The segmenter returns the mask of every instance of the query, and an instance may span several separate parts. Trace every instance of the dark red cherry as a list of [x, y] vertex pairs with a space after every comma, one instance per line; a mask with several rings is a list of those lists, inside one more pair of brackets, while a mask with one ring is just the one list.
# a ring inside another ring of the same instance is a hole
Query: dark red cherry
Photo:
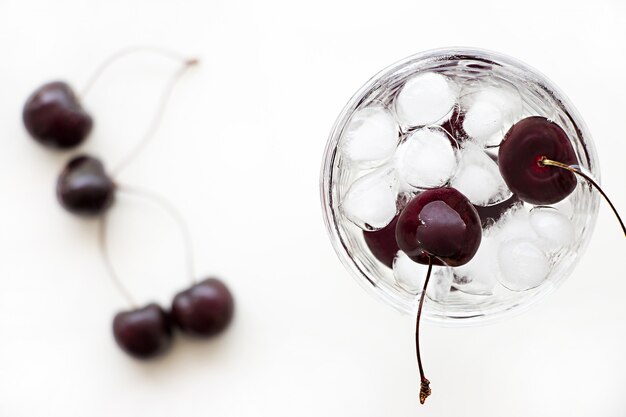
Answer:
[[[400, 249], [396, 240], [396, 228], [399, 216], [398, 214], [387, 226], [382, 229], [375, 231], [363, 231], [364, 239], [368, 247], [374, 256], [382, 263], [391, 268], [393, 267], [393, 261], [397, 253]], [[428, 264], [428, 255], [424, 252], [419, 258], [421, 259], [420, 263]], [[437, 259], [433, 259], [433, 265], [443, 265], [443, 263]], [[401, 206], [405, 206], [408, 202], [404, 202]]]
[[381, 262], [390, 268], [392, 268], [394, 258], [399, 250], [396, 240], [395, 234], [396, 232], [396, 226], [398, 219], [397, 215], [391, 222], [391, 223], [382, 229], [375, 231], [364, 231], [363, 234], [365, 242], [373, 255]]
[[173, 301], [171, 312], [174, 321], [182, 331], [193, 336], [206, 337], [215, 335], [226, 329], [231, 321], [234, 313], [234, 300], [228, 288], [219, 280], [215, 278], [209, 278], [176, 295]]
[[91, 216], [100, 214], [110, 207], [114, 199], [115, 186], [112, 180], [107, 175], [103, 165], [98, 159], [88, 156], [83, 155], [70, 160], [58, 178], [57, 187], [57, 196], [59, 201], [64, 208], [73, 213], [87, 216]]
[[571, 172], [556, 167], [539, 165], [539, 161], [544, 158], [570, 165], [578, 163], [575, 152], [564, 130], [557, 124], [543, 117], [534, 116], [523, 119], [512, 126], [505, 136], [500, 146], [498, 157], [499, 168], [503, 178], [510, 190], [522, 200], [529, 203], [540, 205], [552, 204], [561, 201], [575, 189], [577, 182], [575, 175]]
[[475, 208], [465, 196], [456, 189], [447, 187], [423, 191], [412, 200], [408, 204], [400, 214], [396, 229], [396, 237], [399, 247], [413, 260], [420, 263], [427, 263], [428, 259], [425, 254], [438, 259], [450, 266], [460, 266], [470, 261], [479, 247], [482, 237], [481, 221]]
[[93, 126], [93, 121], [91, 117], [82, 107], [76, 95], [68, 84], [58, 81], [45, 84], [34, 91], [25, 104], [23, 110], [23, 121], [26, 128], [32, 137], [45, 146], [62, 149], [72, 148], [82, 143], [89, 134]]
[[521, 202], [517, 196], [513, 194], [512, 196], [507, 199], [495, 204], [488, 206], [480, 206], [474, 205], [475, 208], [481, 220], [482, 226], [484, 228], [489, 226], [497, 222], [502, 216], [505, 213], [510, 209], [515, 206], [521, 204]]
[[171, 344], [172, 338], [172, 328], [170, 319], [163, 309], [158, 305], [153, 303], [139, 309], [118, 313], [113, 320], [113, 331], [114, 337], [120, 348], [133, 357], [140, 359], [148, 359], [156, 356], [167, 350]]

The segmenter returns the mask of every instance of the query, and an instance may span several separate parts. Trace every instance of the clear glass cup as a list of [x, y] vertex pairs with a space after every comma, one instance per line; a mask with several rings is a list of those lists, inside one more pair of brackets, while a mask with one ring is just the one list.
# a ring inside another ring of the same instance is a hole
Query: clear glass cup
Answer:
[[[494, 81], [507, 83], [519, 92], [523, 100], [524, 117], [534, 115], [544, 116], [560, 125], [568, 135], [578, 158], [580, 166], [598, 180], [600, 175], [597, 157], [591, 136], [582, 119], [573, 106], [551, 81], [534, 69], [515, 59], [495, 52], [464, 48], [452, 48], [427, 51], [411, 56], [388, 67], [369, 80], [348, 102], [336, 120], [325, 150], [320, 181], [321, 196], [324, 218], [331, 242], [340, 260], [358, 282], [377, 298], [404, 313], [414, 314], [417, 309], [417, 296], [397, 284], [390, 269], [375, 258], [366, 245], [361, 229], [346, 219], [339, 207], [350, 183], [365, 171], [353, 169], [337, 149], [353, 113], [374, 103], [382, 104], [392, 111], [395, 97], [408, 78], [422, 72], [433, 71], [463, 80], [464, 85]], [[444, 301], [427, 300], [424, 311], [424, 319], [446, 325], [478, 324], [501, 318], [526, 309], [552, 292], [569, 276], [585, 250], [594, 228], [599, 206], [599, 196], [580, 180], [575, 190], [566, 200], [555, 205], [568, 216], [574, 226], [575, 242], [551, 255], [552, 267], [547, 280], [538, 287], [524, 291], [511, 291], [501, 286], [490, 295], [476, 295], [454, 290]], [[401, 135], [407, 134], [407, 128], [400, 126]]]

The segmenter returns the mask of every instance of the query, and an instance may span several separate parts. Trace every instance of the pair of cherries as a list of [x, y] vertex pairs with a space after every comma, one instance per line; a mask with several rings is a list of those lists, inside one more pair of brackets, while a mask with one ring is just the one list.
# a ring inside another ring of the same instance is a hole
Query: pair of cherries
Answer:
[[174, 325], [185, 334], [195, 337], [207, 338], [217, 335], [227, 328], [233, 316], [234, 310], [234, 301], [230, 292], [223, 282], [215, 278], [208, 278], [179, 293], [174, 297], [170, 312], [166, 311], [156, 303], [152, 303], [142, 308], [118, 313], [113, 320], [113, 331], [115, 339], [119, 346], [131, 356], [141, 359], [147, 359], [158, 355], [167, 350], [171, 344]]
[[[186, 334], [197, 337], [210, 337], [218, 334], [227, 328], [234, 314], [234, 299], [225, 284], [216, 278], [210, 278], [197, 283], [175, 295], [170, 309], [166, 310], [154, 303], [117, 314], [113, 321], [113, 332], [115, 340], [122, 350], [135, 358], [146, 359], [162, 354], [171, 344], [175, 327]], [[28, 132], [36, 141], [49, 148], [64, 150], [72, 149], [85, 141], [93, 127], [93, 119], [81, 104], [79, 99], [70, 86], [63, 82], [50, 82], [36, 89], [27, 100], [23, 109], [23, 122]], [[83, 155], [71, 159], [59, 176], [56, 189], [59, 202], [68, 212], [87, 217], [102, 216], [111, 207], [115, 198], [116, 184], [106, 171], [100, 159]]]
[[433, 265], [461, 266], [469, 262], [477, 252], [482, 238], [482, 225], [490, 218], [496, 220], [512, 205], [520, 201], [536, 205], [549, 205], [561, 201], [573, 192], [577, 184], [576, 174], [582, 176], [604, 196], [616, 215], [625, 233], [624, 225], [613, 205], [597, 183], [577, 168], [578, 161], [574, 150], [564, 130], [557, 124], [543, 117], [536, 116], [523, 119], [512, 126], [499, 146], [498, 163], [501, 175], [513, 194], [511, 198], [490, 208], [475, 207], [460, 191], [450, 187], [445, 187], [423, 191], [410, 201], [386, 228], [373, 232], [364, 232], [364, 238], [373, 255], [391, 268], [396, 251], [401, 250], [414, 261], [429, 266], [423, 290], [420, 295], [416, 326], [416, 351], [421, 380], [420, 399], [422, 405], [431, 393], [430, 382], [424, 375], [419, 348], [419, 327], [424, 297]]

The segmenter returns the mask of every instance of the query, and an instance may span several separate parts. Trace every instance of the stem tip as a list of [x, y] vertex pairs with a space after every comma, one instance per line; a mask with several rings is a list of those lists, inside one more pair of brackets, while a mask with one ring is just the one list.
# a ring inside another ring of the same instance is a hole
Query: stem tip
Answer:
[[185, 65], [188, 66], [192, 66], [199, 65], [200, 61], [198, 58], [190, 58], [185, 61]]
[[428, 379], [424, 378], [421, 381], [421, 385], [419, 397], [420, 399], [420, 404], [424, 404], [426, 400], [431, 394], [430, 382]]

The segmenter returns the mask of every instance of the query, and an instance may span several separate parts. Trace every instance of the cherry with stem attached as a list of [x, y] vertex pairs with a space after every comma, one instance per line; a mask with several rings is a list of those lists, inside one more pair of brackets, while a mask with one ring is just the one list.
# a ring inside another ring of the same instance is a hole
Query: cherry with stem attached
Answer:
[[[182, 216], [168, 201], [150, 192], [119, 185], [114, 179], [135, 159], [153, 138], [163, 118], [166, 106], [178, 80], [187, 69], [199, 63], [198, 59], [187, 59], [171, 51], [162, 48], [136, 47], [120, 51], [102, 64], [87, 83], [81, 94], [83, 99], [102, 74], [113, 62], [132, 53], [148, 50], [181, 62], [182, 66], [171, 78], [157, 106], [157, 110], [144, 136], [109, 174], [100, 160], [94, 157], [83, 155], [71, 159], [59, 176], [57, 183], [57, 196], [60, 203], [65, 209], [75, 214], [86, 216], [99, 216], [99, 239], [101, 254], [110, 277], [120, 292], [133, 308], [116, 314], [113, 321], [113, 332], [115, 340], [122, 350], [135, 358], [146, 359], [159, 355], [171, 345], [174, 323], [185, 333], [197, 336], [208, 337], [223, 331], [231, 321], [234, 309], [233, 297], [227, 287], [218, 279], [208, 279], [198, 283], [194, 279], [192, 248], [190, 234]], [[139, 307], [120, 279], [111, 260], [107, 245], [107, 212], [114, 200], [115, 195], [120, 191], [144, 198], [158, 205], [170, 214], [182, 232], [191, 286], [174, 297], [171, 312], [165, 310], [155, 303]], [[47, 146], [66, 149], [80, 144], [87, 136], [91, 130], [93, 122], [91, 117], [82, 107], [79, 97], [67, 83], [53, 82], [39, 88], [31, 95], [24, 106], [23, 117], [26, 128], [36, 140]]]
[[[101, 254], [110, 277], [119, 291], [132, 307], [115, 315], [112, 328], [114, 337], [120, 348], [133, 357], [140, 359], [148, 359], [159, 355], [167, 350], [171, 344], [174, 324], [178, 326], [183, 332], [198, 336], [208, 337], [223, 331], [231, 321], [234, 309], [234, 300], [227, 287], [217, 279], [207, 279], [197, 284], [193, 270], [193, 252], [189, 230], [179, 211], [163, 198], [153, 193], [119, 184], [114, 179], [137, 157], [154, 136], [163, 118], [166, 106], [178, 80], [185, 71], [198, 63], [198, 59], [185, 59], [169, 51], [157, 48], [156, 52], [181, 61], [183, 65], [171, 78], [157, 106], [157, 110], [144, 136], [109, 174], [100, 160], [94, 157], [84, 155], [71, 159], [60, 175], [57, 184], [57, 196], [62, 206], [72, 213], [87, 216], [99, 216], [99, 239]], [[107, 213], [118, 191], [148, 200], [164, 209], [176, 222], [183, 236], [188, 274], [191, 279], [191, 286], [174, 297], [171, 311], [166, 311], [154, 302], [140, 308], [121, 280], [111, 260], [107, 245]], [[84, 140], [86, 133], [75, 139], [76, 133], [67, 127], [75, 127], [77, 115], [72, 114], [81, 110], [77, 97], [67, 84], [53, 83], [29, 99], [25, 109], [25, 121], [29, 131], [47, 133], [51, 125], [53, 133], [58, 134], [48, 142], [60, 142], [55, 146], [68, 148]], [[89, 81], [82, 93], [83, 98], [107, 67], [123, 56], [146, 49], [141, 47], [124, 50], [113, 56], [100, 66]]]
[[[198, 59], [185, 59], [171, 56], [182, 61], [182, 66], [172, 77], [164, 90], [152, 120], [144, 136], [126, 156], [112, 169], [111, 174], [105, 172], [102, 162], [95, 157], [87, 156], [80, 156], [71, 160], [63, 170], [57, 183], [57, 194], [59, 201], [63, 207], [72, 213], [87, 216], [96, 216], [102, 214], [112, 205], [116, 188], [114, 180], [141, 152], [154, 136], [163, 118], [164, 112], [178, 80], [190, 67], [198, 63]], [[120, 57], [143, 49], [128, 49], [114, 56], [102, 65], [89, 82], [83, 92], [83, 97], [99, 77], [105, 68]], [[170, 55], [167, 51], [159, 53]]]
[[166, 351], [172, 337], [172, 327], [175, 326], [185, 334], [206, 338], [219, 334], [227, 328], [233, 316], [234, 308], [234, 300], [227, 286], [220, 280], [212, 278], [197, 282], [194, 273], [193, 249], [189, 230], [180, 212], [162, 197], [147, 191], [122, 186], [118, 189], [123, 193], [142, 198], [155, 204], [164, 209], [176, 222], [181, 232], [185, 249], [187, 271], [192, 285], [187, 289], [178, 293], [174, 298], [169, 313], [154, 303], [142, 308], [135, 307], [136, 303], [120, 278], [111, 259], [107, 243], [107, 214], [101, 217], [99, 234], [101, 252], [109, 275], [120, 292], [134, 308], [121, 312], [116, 315], [113, 326], [114, 337], [121, 348], [132, 356], [141, 359], [148, 359]]
[[556, 203], [563, 200], [573, 192], [577, 184], [576, 176], [582, 177], [596, 189], [600, 192], [611, 208], [618, 220], [625, 235], [626, 228], [614, 205], [596, 181], [580, 167], [575, 151], [565, 131], [557, 124], [544, 117], [532, 116], [521, 120], [513, 125], [506, 134], [500, 146], [498, 154], [499, 168], [503, 178], [510, 190], [523, 201], [537, 205], [547, 205]]
[[423, 404], [431, 393], [430, 382], [425, 376], [422, 363], [419, 338], [421, 317], [427, 289], [429, 283], [433, 265], [461, 266], [470, 261], [476, 253], [482, 239], [482, 232], [481, 221], [478, 213], [467, 197], [454, 188], [448, 187], [444, 187], [424, 191], [411, 200], [401, 212], [396, 225], [396, 240], [400, 249], [415, 262], [428, 264], [428, 271], [420, 297], [416, 320], [415, 340], [416, 344], [416, 353], [420, 377], [420, 403]]
[[[128, 354], [137, 359], [150, 359], [158, 356], [166, 352], [170, 346], [173, 338], [173, 328], [174, 322], [171, 314], [156, 303], [151, 303], [143, 307], [137, 307], [137, 303], [120, 278], [111, 259], [107, 243], [108, 215], [104, 212], [99, 219], [99, 241], [101, 254], [109, 276], [118, 290], [131, 305], [131, 309], [122, 311], [115, 315], [112, 328], [114, 337], [119, 347]], [[190, 240], [186, 226], [178, 212], [165, 201], [149, 193], [118, 186], [119, 191], [145, 198], [158, 204], [174, 217], [179, 224], [185, 245], [188, 271], [194, 284], [193, 273], [193, 260]]]
[[93, 118], [83, 105], [84, 98], [107, 68], [116, 61], [123, 57], [140, 52], [151, 52], [175, 60], [182, 61], [187, 68], [198, 63], [197, 59], [186, 59], [175, 52], [164, 48], [149, 46], [138, 46], [122, 50], [110, 57], [97, 68], [80, 94], [77, 94], [69, 83], [62, 81], [55, 81], [46, 83], [36, 89], [27, 99], [23, 107], [22, 116], [24, 126], [32, 138], [46, 147], [63, 150], [74, 148], [84, 142], [91, 132], [94, 124]]
[[[183, 217], [177, 209], [165, 199], [158, 195], [148, 191], [115, 183], [115, 191], [144, 199], [151, 202], [165, 210], [177, 224], [182, 236], [185, 249], [187, 271], [192, 286], [174, 296], [170, 312], [153, 303], [138, 309], [133, 298], [122, 282], [112, 262], [107, 245], [107, 216], [104, 212], [108, 206], [91, 214], [101, 214], [99, 232], [101, 253], [109, 275], [118, 289], [134, 308], [118, 313], [114, 319], [113, 330], [116, 341], [121, 348], [132, 356], [142, 359], [154, 357], [166, 350], [172, 337], [172, 328], [175, 324], [182, 332], [195, 336], [208, 337], [219, 333], [229, 326], [234, 310], [234, 300], [226, 285], [216, 278], [196, 282], [194, 271], [193, 247], [189, 230]], [[183, 66], [173, 76], [164, 91], [156, 112], [148, 129], [144, 136], [113, 170], [111, 178], [116, 177], [137, 157], [154, 136], [163, 118], [167, 103], [180, 76], [189, 68], [198, 63], [197, 59], [182, 59]], [[116, 55], [104, 64], [88, 84], [84, 92], [88, 90], [106, 67], [120, 56], [133, 51], [129, 50]], [[109, 178], [100, 164], [99, 173], [103, 180]]]

